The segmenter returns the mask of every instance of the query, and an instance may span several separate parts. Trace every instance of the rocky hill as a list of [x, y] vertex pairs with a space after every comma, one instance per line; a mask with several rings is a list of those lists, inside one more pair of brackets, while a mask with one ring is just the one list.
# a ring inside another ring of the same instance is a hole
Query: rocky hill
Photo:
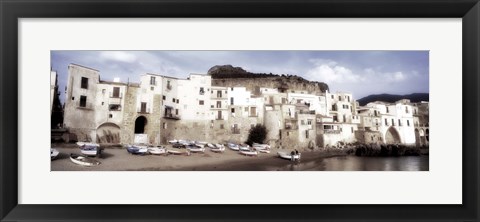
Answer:
[[327, 84], [322, 82], [310, 81], [298, 76], [286, 74], [281, 75], [269, 73], [252, 73], [245, 70], [240, 67], [234, 67], [231, 65], [218, 65], [208, 69], [208, 74], [212, 76], [212, 85], [230, 87], [245, 87], [254, 93], [260, 87], [271, 88], [275, 88], [287, 91], [294, 91], [299, 90], [306, 91], [309, 93], [318, 95], [329, 89]]
[[403, 95], [382, 94], [380, 94], [370, 95], [365, 97], [358, 100], [357, 100], [361, 106], [363, 106], [371, 102], [380, 101], [392, 103], [402, 99], [408, 99], [412, 102], [430, 101], [429, 100], [429, 94], [427, 93], [411, 93], [413, 94]]

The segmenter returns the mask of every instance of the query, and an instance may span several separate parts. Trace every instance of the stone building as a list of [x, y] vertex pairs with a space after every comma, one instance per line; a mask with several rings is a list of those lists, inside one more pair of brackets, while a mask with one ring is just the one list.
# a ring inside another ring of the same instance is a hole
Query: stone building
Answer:
[[[394, 103], [376, 102], [369, 103], [364, 107], [360, 107], [359, 112], [361, 123], [360, 128], [365, 131], [364, 142], [368, 143], [371, 142], [377, 142], [377, 138], [381, 139], [381, 142], [389, 144], [403, 144], [412, 145], [416, 143], [414, 127], [414, 112], [416, 112], [409, 100], [403, 99]], [[372, 132], [378, 132], [376, 134]]]

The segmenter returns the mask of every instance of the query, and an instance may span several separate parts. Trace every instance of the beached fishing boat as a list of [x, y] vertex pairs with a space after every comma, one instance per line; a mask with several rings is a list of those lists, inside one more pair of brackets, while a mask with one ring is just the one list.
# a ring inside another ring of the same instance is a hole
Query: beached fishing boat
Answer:
[[132, 146], [127, 146], [127, 152], [131, 154], [143, 155], [147, 153], [148, 152], [148, 148], [143, 146], [142, 146], [130, 145]]
[[196, 143], [192, 145], [194, 146], [192, 147], [203, 148], [204, 148], [206, 144], [202, 144]]
[[247, 144], [240, 144], [239, 146], [239, 150], [242, 151], [250, 151], [250, 146]]
[[149, 147], [147, 148], [149, 153], [154, 155], [158, 155], [167, 154], [167, 152], [165, 148], [163, 147]]
[[101, 154], [101, 150], [100, 145], [96, 143], [86, 142], [77, 142], [76, 144], [78, 145], [80, 149], [82, 154], [89, 156], [97, 156]]
[[298, 155], [296, 154], [293, 155], [293, 159], [291, 153], [285, 152], [279, 152], [281, 151], [277, 152], [278, 156], [281, 158], [293, 161], [297, 161], [300, 160], [301, 154], [300, 152]]
[[72, 153], [70, 155], [70, 159], [73, 163], [84, 166], [95, 166], [100, 164], [100, 162], [96, 160], [85, 156]]
[[51, 160], [53, 160], [59, 155], [59, 151], [57, 149], [51, 148]]
[[259, 151], [257, 152], [264, 153], [270, 153], [270, 150], [268, 149], [261, 149], [256, 151]]
[[218, 147], [210, 148], [210, 151], [218, 153], [224, 152], [225, 151], [225, 147], [221, 146], [223, 147]]
[[184, 151], [182, 150], [175, 150], [167, 149], [167, 154], [180, 155], [185, 155], [189, 156], [191, 155], [189, 150]]
[[174, 139], [175, 140], [169, 140], [168, 143], [174, 145], [172, 144], [178, 143], [178, 140]]
[[233, 143], [228, 143], [227, 145], [229, 149], [236, 151], [240, 151], [238, 150], [240, 149], [238, 145]]
[[189, 146], [188, 145], [187, 150], [193, 153], [194, 153], [203, 152], [201, 153], [205, 152], [205, 148], [204, 147], [194, 146]]
[[270, 149], [270, 146], [266, 144], [253, 143], [252, 146], [253, 147], [257, 149], [257, 150], [262, 149]]
[[246, 156], [257, 156], [258, 154], [258, 152], [256, 151], [244, 151], [242, 150], [238, 152]]
[[216, 146], [214, 144], [208, 143], [207, 142], [206, 146], [211, 149], [212, 148], [216, 148]]

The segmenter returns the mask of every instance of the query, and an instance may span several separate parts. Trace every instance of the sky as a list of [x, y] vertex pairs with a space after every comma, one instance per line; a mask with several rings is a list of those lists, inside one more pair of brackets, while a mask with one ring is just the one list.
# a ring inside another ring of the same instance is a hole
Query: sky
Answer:
[[190, 73], [206, 74], [209, 69], [216, 65], [231, 65], [235, 67], [241, 67], [249, 72], [297, 75], [311, 81], [324, 82], [329, 85], [330, 92], [350, 92], [356, 100], [372, 94], [380, 94], [385, 93], [392, 94], [429, 93], [429, 51], [423, 51], [51, 51], [51, 69], [57, 71], [62, 102], [64, 98], [64, 91], [68, 75], [68, 64], [73, 63], [99, 70], [101, 80], [113, 81], [114, 77], [119, 77], [121, 82], [140, 82], [140, 74], [151, 73], [182, 78], [187, 78]]

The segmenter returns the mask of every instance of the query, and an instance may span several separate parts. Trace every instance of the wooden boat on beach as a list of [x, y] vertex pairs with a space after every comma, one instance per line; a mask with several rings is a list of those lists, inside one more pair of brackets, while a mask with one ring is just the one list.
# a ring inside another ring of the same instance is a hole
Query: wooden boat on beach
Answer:
[[239, 153], [244, 155], [247, 156], [257, 156], [258, 154], [258, 152], [256, 151], [246, 151], [240, 150]]
[[300, 160], [301, 156], [301, 153], [297, 154], [295, 154], [294, 153], [293, 158], [291, 154], [292, 153], [284, 152], [279, 151], [278, 153], [277, 151], [278, 156], [281, 158], [293, 161], [297, 161]]
[[252, 147], [259, 148], [256, 150], [261, 149], [270, 149], [270, 146], [266, 144], [253, 143], [252, 146]]
[[81, 153], [88, 156], [97, 156], [101, 154], [102, 149], [101, 149], [99, 144], [95, 143], [85, 142], [77, 142], [76, 144], [80, 147]]
[[95, 166], [100, 164], [100, 162], [91, 158], [85, 156], [72, 153], [70, 155], [70, 159], [73, 163], [84, 166]]
[[191, 154], [189, 150], [184, 151], [182, 150], [175, 150], [167, 149], [167, 154], [179, 155], [183, 155], [190, 156]]
[[221, 153], [225, 151], [225, 147], [219, 147], [217, 148], [216, 146], [215, 148], [211, 148], [210, 151], [218, 153]]
[[51, 160], [53, 160], [59, 155], [59, 151], [57, 149], [51, 148]]
[[142, 146], [130, 145], [132, 146], [127, 146], [127, 152], [131, 154], [143, 155], [147, 153], [148, 152], [148, 148], [143, 146]]
[[193, 153], [198, 153], [202, 152], [201, 153], [205, 152], [205, 148], [204, 147], [194, 146], [190, 146], [186, 148], [188, 149], [187, 150]]
[[227, 145], [229, 149], [236, 151], [239, 151], [240, 149], [240, 147], [236, 144], [232, 143], [228, 143]]
[[239, 146], [239, 150], [242, 151], [250, 151], [251, 150], [249, 145], [247, 144], [240, 144]]
[[261, 149], [256, 151], [259, 151], [257, 152], [264, 153], [270, 153], [270, 150], [268, 149]]
[[165, 148], [163, 147], [149, 147], [147, 148], [149, 153], [155, 155], [160, 155], [165, 154], [163, 155], [167, 154], [167, 152]]

